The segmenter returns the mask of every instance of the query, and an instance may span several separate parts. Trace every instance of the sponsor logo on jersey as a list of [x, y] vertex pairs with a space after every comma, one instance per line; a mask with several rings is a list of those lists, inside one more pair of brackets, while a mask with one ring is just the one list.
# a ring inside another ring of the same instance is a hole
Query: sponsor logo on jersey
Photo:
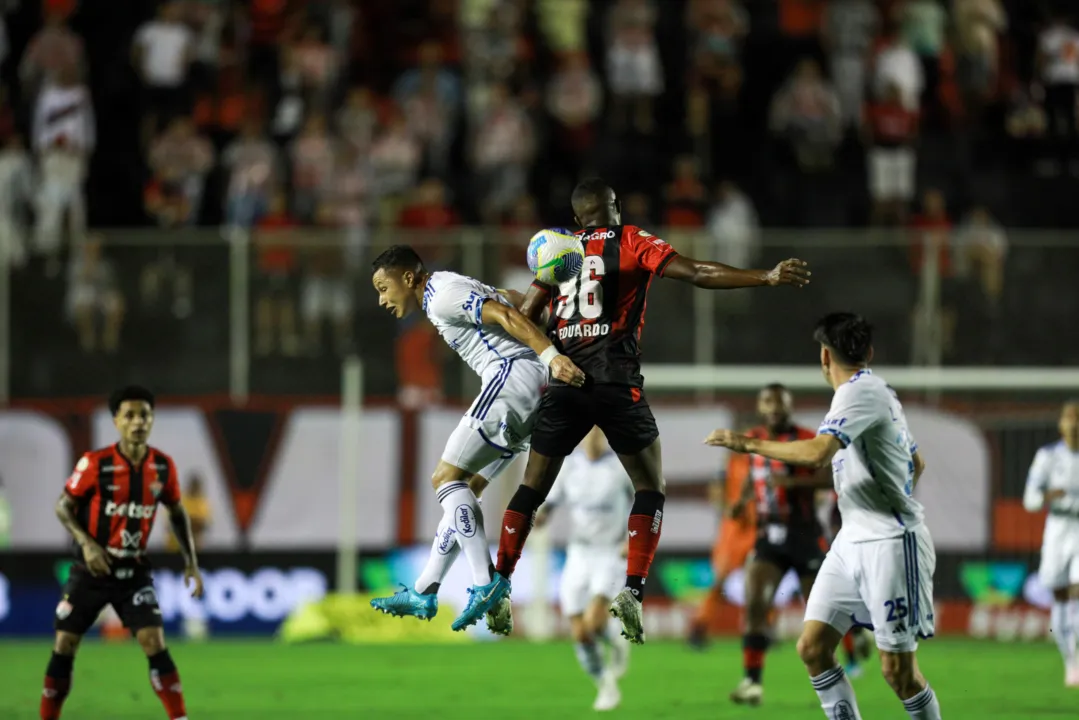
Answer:
[[117, 503], [113, 501], [109, 501], [106, 506], [105, 511], [106, 516], [113, 517], [125, 517], [135, 519], [148, 519], [154, 516], [156, 505], [144, 505], [132, 502], [126, 503]]
[[459, 505], [455, 512], [455, 525], [457, 532], [466, 537], [472, 537], [476, 532], [476, 518], [471, 508], [467, 505]]
[[151, 586], [147, 586], [137, 591], [132, 598], [132, 605], [136, 606], [145, 605], [157, 605], [158, 603], [154, 588]]
[[123, 548], [137, 548], [141, 547], [143, 533], [139, 531], [132, 533], [123, 528], [121, 531], [121, 540]]
[[589, 323], [591, 324], [580, 324], [568, 325], [558, 329], [558, 336], [559, 340], [564, 340], [572, 338], [587, 337], [597, 337], [609, 335], [610, 329], [610, 325], [605, 323], [603, 324]]
[[613, 239], [615, 235], [614, 231], [608, 230], [606, 231], [597, 231], [582, 237], [582, 240], [587, 241], [605, 239]]

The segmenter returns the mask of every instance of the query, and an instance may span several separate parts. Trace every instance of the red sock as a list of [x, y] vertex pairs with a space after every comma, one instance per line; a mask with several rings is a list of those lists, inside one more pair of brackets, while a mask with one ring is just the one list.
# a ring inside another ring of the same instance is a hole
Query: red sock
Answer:
[[42, 697], [40, 705], [40, 720], [59, 720], [63, 704], [70, 691], [72, 670], [74, 657], [53, 653], [48, 666], [43, 688]]
[[500, 535], [496, 572], [506, 578], [510, 578], [521, 556], [527, 538], [530, 532], [534, 515], [543, 500], [543, 495], [528, 486], [520, 485], [511, 500], [504, 514], [503, 523]]
[[626, 585], [638, 599], [643, 599], [643, 587], [657, 548], [661, 532], [664, 494], [653, 491], [637, 491], [628, 523], [629, 534]]
[[179, 720], [186, 719], [186, 713], [179, 674], [167, 650], [163, 651], [149, 658], [150, 666], [150, 679], [152, 687], [163, 705], [170, 720]]
[[842, 638], [842, 643], [844, 650], [850, 658], [854, 657], [855, 646], [853, 634], [849, 632]]

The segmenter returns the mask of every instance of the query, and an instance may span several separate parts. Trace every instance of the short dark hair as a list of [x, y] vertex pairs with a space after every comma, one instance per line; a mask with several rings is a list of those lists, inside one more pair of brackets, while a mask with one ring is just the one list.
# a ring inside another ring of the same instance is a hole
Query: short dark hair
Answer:
[[376, 257], [372, 263], [372, 273], [376, 272], [382, 269], [396, 269], [404, 271], [423, 271], [425, 267], [423, 262], [419, 255], [411, 246], [401, 244], [391, 246]]
[[111, 414], [114, 416], [118, 413], [122, 404], [126, 401], [144, 401], [148, 403], [152, 409], [155, 405], [155, 396], [150, 390], [142, 386], [136, 385], [129, 385], [116, 390], [110, 395], [108, 404]]
[[768, 391], [786, 393], [790, 392], [788, 388], [782, 383], [775, 382], [767, 385], [762, 388], [761, 391]]
[[599, 177], [592, 177], [581, 180], [573, 191], [571, 198], [571, 203], [575, 209], [579, 204], [591, 204], [602, 205], [606, 203], [606, 197], [608, 193], [613, 192], [613, 190], [607, 182]]
[[872, 327], [862, 316], [852, 313], [838, 312], [826, 315], [818, 322], [813, 336], [816, 341], [829, 348], [841, 363], [848, 366], [861, 366], [868, 362], [872, 345]]

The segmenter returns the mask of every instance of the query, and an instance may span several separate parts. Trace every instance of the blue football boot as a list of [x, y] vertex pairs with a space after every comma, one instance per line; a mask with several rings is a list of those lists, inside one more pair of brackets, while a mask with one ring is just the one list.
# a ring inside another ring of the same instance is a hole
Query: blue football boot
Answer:
[[434, 618], [438, 610], [438, 601], [436, 593], [422, 594], [409, 587], [402, 585], [402, 589], [398, 591], [389, 597], [372, 599], [370, 603], [373, 608], [387, 614], [400, 617], [407, 616], [412, 616], [429, 621]]
[[487, 585], [477, 586], [468, 589], [469, 600], [465, 609], [453, 622], [451, 626], [453, 631], [460, 631], [475, 624], [482, 618], [504, 598], [508, 597], [510, 593], [510, 582], [505, 578], [496, 572], [491, 582]]

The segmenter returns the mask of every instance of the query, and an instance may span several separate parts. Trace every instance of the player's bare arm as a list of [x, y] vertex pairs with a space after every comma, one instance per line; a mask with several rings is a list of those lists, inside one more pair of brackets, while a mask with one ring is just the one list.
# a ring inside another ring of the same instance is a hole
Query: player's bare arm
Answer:
[[687, 282], [697, 287], [708, 289], [730, 289], [786, 285], [802, 287], [809, 283], [811, 273], [806, 262], [795, 258], [782, 261], [771, 270], [741, 269], [715, 262], [697, 260], [678, 255], [669, 262], [663, 271], [663, 277]]
[[515, 305], [525, 317], [529, 318], [534, 323], [540, 323], [543, 312], [547, 307], [550, 299], [550, 291], [534, 284], [532, 284], [519, 305]]
[[515, 290], [500, 288], [495, 291], [504, 298], [515, 308], [519, 310], [524, 303], [525, 298], [525, 294]]
[[913, 453], [912, 459], [914, 463], [914, 471], [913, 486], [916, 487], [925, 470], [926, 464], [918, 451]]
[[550, 341], [528, 317], [515, 309], [496, 302], [485, 302], [481, 312], [481, 319], [484, 324], [499, 325], [514, 338], [534, 351], [541, 359], [548, 363], [553, 377], [562, 382], [578, 387], [584, 385], [585, 375], [567, 356], [560, 354]]
[[706, 445], [728, 448], [736, 452], [756, 454], [790, 464], [816, 468], [824, 468], [830, 463], [832, 458], [842, 447], [838, 439], [830, 435], [819, 435], [811, 439], [788, 442], [782, 442], [749, 437], [735, 433], [729, 430], [715, 430], [704, 441]]
[[192, 597], [199, 598], [203, 593], [203, 583], [198, 564], [197, 556], [190, 518], [180, 502], [167, 506], [170, 525], [185, 561], [184, 578], [185, 585], [191, 588]]
[[76, 518], [78, 510], [77, 501], [64, 491], [56, 502], [55, 509], [56, 514], [61, 523], [80, 547], [87, 569], [95, 576], [110, 575], [110, 564], [108, 556], [104, 549], [89, 535]]

